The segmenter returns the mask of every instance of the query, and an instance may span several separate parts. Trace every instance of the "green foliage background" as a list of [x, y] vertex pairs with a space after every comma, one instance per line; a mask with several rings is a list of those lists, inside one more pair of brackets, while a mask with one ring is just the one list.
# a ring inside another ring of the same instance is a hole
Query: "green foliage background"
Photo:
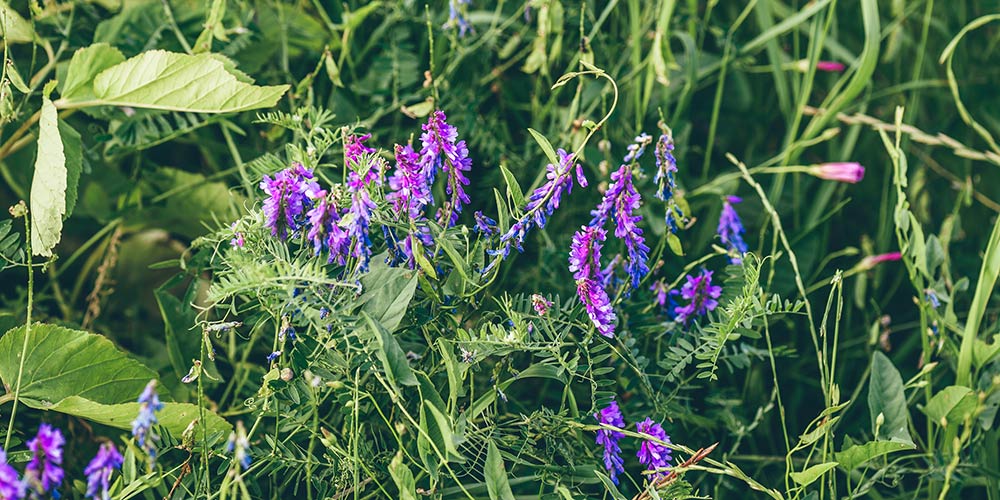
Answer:
[[[574, 148], [614, 104], [608, 80], [582, 77], [552, 89], [559, 76], [592, 62], [616, 82], [619, 100], [609, 119], [583, 151], [592, 188], [576, 190], [480, 295], [465, 295], [452, 311], [421, 294], [401, 317], [400, 346], [391, 347], [395, 325], [386, 325], [386, 305], [367, 310], [388, 332], [379, 337], [384, 351], [430, 353], [436, 346], [408, 327], [430, 323], [448, 341], [461, 341], [458, 329], [505, 321], [530, 310], [527, 295], [543, 292], [570, 318], [580, 315], [566, 261], [571, 234], [583, 224], [632, 138], [664, 121], [673, 131], [689, 226], [679, 233], [685, 256], [664, 252], [657, 276], [672, 282], [713, 249], [722, 196], [736, 194], [758, 267], [728, 268], [718, 255], [706, 265], [731, 278], [726, 297], [744, 295], [760, 315], [738, 342], [723, 340], [714, 379], [703, 378], [687, 357], [719, 333], [708, 328], [689, 337], [669, 329], [645, 284], [624, 307], [620, 339], [606, 345], [583, 335], [554, 333], [567, 351], [480, 349], [481, 358], [464, 383], [483, 392], [513, 380], [465, 445], [482, 451], [433, 493], [447, 497], [506, 473], [517, 496], [611, 497], [593, 473], [601, 461], [590, 426], [602, 392], [617, 394], [632, 422], [647, 414], [665, 423], [674, 441], [695, 450], [718, 442], [712, 466], [683, 476], [697, 494], [726, 499], [761, 484], [787, 498], [830, 496], [1000, 498], [996, 358], [980, 357], [961, 368], [962, 338], [979, 338], [975, 353], [988, 353], [998, 322], [997, 308], [982, 261], [997, 262], [994, 228], [1000, 208], [999, 33], [998, 1], [814, 1], [699, 2], [670, 0], [474, 2], [460, 9], [474, 29], [463, 37], [449, 22], [448, 2], [212, 1], [107, 0], [90, 2], [10, 2], [4, 50], [7, 62], [0, 100], [0, 206], [30, 199], [37, 161], [43, 88], [52, 79], [61, 81], [52, 98], [61, 123], [79, 132], [80, 149], [67, 147], [65, 167], [79, 172], [75, 208], [69, 204], [55, 261], [35, 273], [34, 320], [100, 333], [160, 375], [167, 399], [213, 409], [230, 421], [250, 420], [270, 374], [262, 360], [271, 342], [236, 348], [281, 326], [262, 318], [231, 335], [210, 339], [227, 357], [208, 364], [196, 390], [179, 382], [204, 345], [192, 304], [212, 293], [228, 296], [211, 273], [225, 267], [210, 250], [231, 223], [261, 203], [257, 182], [311, 145], [310, 126], [367, 131], [382, 149], [419, 138], [419, 126], [432, 106], [444, 110], [470, 148], [472, 211], [498, 214], [492, 187], [504, 192], [503, 164], [526, 192], [543, 182], [546, 157], [527, 129], [540, 131], [556, 147]], [[332, 400], [309, 401], [302, 387], [284, 392], [270, 432], [254, 442], [261, 465], [253, 470], [252, 497], [396, 496], [391, 433], [375, 432], [353, 456], [323, 457], [317, 446], [346, 451], [356, 429], [334, 414], [317, 430], [309, 405], [340, 412], [357, 393], [333, 391]], [[73, 53], [87, 46], [116, 62], [155, 50], [198, 54], [240, 84], [291, 85], [272, 109], [223, 113], [171, 103], [158, 110], [112, 100], [91, 108], [69, 90]], [[850, 186], [795, 173], [756, 174], [759, 194], [726, 155], [755, 168], [856, 160], [867, 167], [864, 181]], [[0, 274], [0, 332], [26, 323], [27, 272], [14, 266]], [[81, 463], [96, 444], [86, 419], [24, 409], [16, 428], [23, 438], [40, 418], [72, 430]], [[799, 436], [817, 429], [829, 442], [820, 449], [842, 468], [803, 489], [817, 456], [788, 453]], [[646, 234], [663, 251], [662, 206], [652, 196], [652, 172], [639, 181]], [[429, 377], [392, 373], [409, 399], [447, 385], [443, 372], [428, 370]], [[21, 223], [0, 222], [0, 252], [11, 262], [23, 262]], [[831, 335], [839, 337], [832, 365], [817, 361], [810, 328]], [[594, 388], [559, 371], [560, 355], [581, 356]], [[876, 421], [878, 410], [904, 427], [915, 446], [899, 446]], [[860, 268], [863, 257], [902, 250], [905, 262]], [[183, 492], [203, 495], [197, 481], [223, 467], [220, 461], [184, 479]], [[796, 276], [808, 292], [816, 322], [805, 319]], [[338, 304], [352, 330], [365, 319], [348, 304]], [[814, 71], [820, 59], [845, 63], [845, 72]], [[761, 192], [773, 205], [788, 243], [783, 246]], [[934, 289], [944, 303], [940, 312], [929, 310], [925, 289]], [[620, 488], [627, 496], [643, 491], [641, 476]], [[471, 494], [504, 497], [501, 483]], [[543, 383], [518, 383], [529, 369]], [[846, 464], [862, 464], [875, 456], [864, 475]], [[179, 473], [174, 471], [157, 487], [169, 489]], [[852, 453], [853, 443], [884, 443]], [[420, 417], [437, 411], [416, 401]], [[319, 470], [313, 456], [336, 465]], [[962, 409], [980, 394], [976, 412]], [[373, 406], [393, 406], [385, 393]], [[831, 372], [841, 397], [832, 398]], [[61, 128], [64, 147], [74, 135]], [[817, 415], [836, 418], [820, 426]]]

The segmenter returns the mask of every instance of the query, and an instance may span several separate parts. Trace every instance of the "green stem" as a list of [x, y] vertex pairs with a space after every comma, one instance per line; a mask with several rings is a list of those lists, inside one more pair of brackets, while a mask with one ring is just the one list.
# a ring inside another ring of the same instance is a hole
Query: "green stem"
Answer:
[[19, 361], [18, 372], [13, 397], [13, 404], [6, 432], [3, 449], [9, 449], [10, 441], [18, 407], [19, 395], [21, 388], [26, 353], [28, 348], [32, 318], [33, 296], [34, 279], [33, 276], [32, 253], [30, 231], [31, 224], [29, 220], [30, 214], [26, 212], [24, 215], [25, 221], [25, 240], [28, 277], [26, 321], [24, 339], [21, 350], [19, 354]]

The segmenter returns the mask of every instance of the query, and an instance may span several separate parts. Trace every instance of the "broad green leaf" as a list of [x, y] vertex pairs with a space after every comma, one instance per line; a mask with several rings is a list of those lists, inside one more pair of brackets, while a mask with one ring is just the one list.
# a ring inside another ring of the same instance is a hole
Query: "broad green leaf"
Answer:
[[398, 489], [398, 500], [417, 500], [415, 482], [412, 472], [407, 465], [403, 463], [403, 456], [402, 452], [398, 452], [390, 463], [388, 469]]
[[675, 255], [680, 256], [684, 256], [683, 247], [680, 238], [675, 234], [668, 230], [666, 234], [668, 245], [671, 250]]
[[373, 258], [369, 272], [361, 278], [362, 287], [364, 291], [358, 301], [361, 305], [361, 311], [369, 315], [391, 333], [395, 331], [405, 315], [409, 303], [412, 298], [417, 286], [417, 272], [412, 270], [388, 266], [383, 259]]
[[[53, 404], [73, 395], [104, 404], [124, 403], [134, 401], [150, 380], [157, 378], [156, 373], [139, 362], [130, 358], [103, 336], [53, 325], [37, 323], [31, 326], [21, 382], [20, 397]], [[21, 326], [0, 336], [0, 378], [7, 387], [15, 387], [18, 375], [19, 355], [25, 340], [26, 327]]]
[[17, 90], [23, 94], [28, 94], [31, 90], [29, 86], [24, 81], [17, 69], [16, 65], [10, 60], [8, 60], [6, 66], [6, 75], [10, 82]]
[[970, 389], [963, 386], [950, 386], [943, 389], [934, 395], [923, 409], [928, 418], [938, 424], [944, 426], [954, 422], [960, 422], [975, 411], [977, 403], [976, 394]]
[[859, 445], [853, 445], [840, 452], [835, 453], [835, 457], [837, 461], [843, 469], [850, 471], [868, 462], [877, 457], [898, 451], [914, 449], [916, 445], [895, 441], [874, 441]]
[[[877, 440], [895, 440], [907, 443], [912, 443], [908, 428], [909, 416], [901, 377], [898, 371], [890, 359], [877, 350], [873, 356], [869, 387], [868, 404], [870, 412], [872, 428]], [[881, 413], [884, 417], [884, 421], [876, 432], [876, 420]]]
[[121, 106], [178, 111], [213, 113], [235, 112], [274, 106], [290, 86], [257, 86], [242, 82], [225, 68], [225, 64], [209, 54], [190, 55], [157, 50], [142, 53], [97, 74], [93, 81], [93, 99], [83, 99], [78, 97], [64, 98], [58, 101], [59, 108], [74, 108], [92, 106]]
[[60, 93], [63, 99], [78, 100], [90, 100], [95, 98], [93, 91], [93, 79], [101, 72], [125, 61], [125, 56], [116, 48], [106, 43], [97, 43], [77, 50], [70, 61], [62, 85]]
[[34, 39], [35, 35], [32, 25], [17, 12], [9, 6], [8, 2], [0, 0], [0, 34], [6, 43], [23, 43], [30, 42]]
[[988, 343], [984, 340], [977, 338], [973, 348], [973, 365], [978, 368], [980, 368], [984, 366], [1000, 353], [1000, 334], [994, 334], [992, 342]]
[[392, 334], [381, 324], [363, 311], [362, 316], [379, 343], [378, 356], [389, 380], [392, 385], [397, 383], [408, 386], [415, 386], [419, 383], [410, 366], [405, 354]]
[[504, 466], [503, 459], [495, 443], [491, 440], [489, 442], [484, 474], [489, 496], [491, 500], [514, 500], [514, 498]]
[[459, 452], [456, 445], [461, 441], [460, 437], [455, 435], [448, 417], [443, 414], [435, 405], [425, 399], [421, 407], [421, 427], [427, 434], [432, 442], [440, 453], [447, 458], [449, 462], [464, 462], [464, 458]]
[[559, 164], [559, 160], [553, 147], [546, 137], [539, 132], [531, 128], [527, 128], [529, 132], [542, 149], [551, 164], [558, 166]]
[[83, 169], [83, 165], [82, 142], [80, 134], [71, 126], [66, 122], [61, 119], [58, 123], [58, 128], [64, 150], [66, 171], [67, 173], [67, 183], [65, 201], [66, 211], [64, 215], [64, 220], [68, 219], [72, 214], [78, 199], [78, 190], [80, 177]]
[[500, 169], [507, 185], [508, 194], [509, 194], [516, 207], [524, 208], [526, 204], [523, 193], [514, 175], [501, 163], [500, 165]]
[[63, 218], [66, 213], [67, 170], [63, 143], [60, 137], [56, 107], [48, 97], [44, 97], [40, 112], [38, 146], [30, 194], [31, 242], [33, 255], [52, 257], [52, 250], [60, 240], [63, 223]]
[[[52, 405], [34, 400], [23, 400], [26, 405], [35, 409], [55, 411], [75, 416], [120, 429], [131, 429], [131, 423], [139, 413], [139, 403], [135, 402], [116, 404], [101, 404], [82, 397], [72, 396]], [[159, 425], [165, 427], [173, 436], [180, 437], [183, 432], [191, 423], [199, 418], [199, 407], [193, 404], [185, 403], [166, 402], [161, 410], [156, 413]], [[207, 408], [204, 412], [208, 434], [219, 432], [225, 435], [232, 431], [232, 426], [225, 420]]]
[[[328, 77], [333, 84], [338, 87], [345, 87], [340, 77], [340, 70], [331, 52], [327, 50], [324, 55], [324, 67]], [[426, 116], [430, 111], [433, 106], [433, 102], [431, 101], [426, 112], [422, 116]], [[415, 106], [408, 108], [412, 111]], [[423, 104], [429, 104], [426, 100]]]
[[838, 462], [824, 462], [810, 467], [801, 472], [792, 472], [790, 476], [796, 484], [804, 487], [814, 482], [824, 474], [838, 465]]

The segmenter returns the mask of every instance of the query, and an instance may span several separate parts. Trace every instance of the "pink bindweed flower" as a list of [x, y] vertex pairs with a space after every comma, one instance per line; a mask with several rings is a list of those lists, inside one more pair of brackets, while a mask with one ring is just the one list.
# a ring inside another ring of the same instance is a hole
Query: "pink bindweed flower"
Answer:
[[830, 163], [825, 163], [812, 167], [810, 173], [815, 176], [823, 179], [849, 183], [853, 184], [862, 180], [865, 172], [865, 168], [857, 162], [834, 162]]
[[901, 260], [901, 252], [893, 252], [870, 256], [866, 256], [858, 265], [859, 268], [863, 270], [868, 270], [873, 268], [880, 263], [884, 262]]
[[[846, 66], [841, 63], [833, 61], [817, 61], [816, 66], [816, 70], [826, 72], [841, 72], [845, 70]], [[809, 70], [809, 59], [801, 59], [795, 63], [794, 68], [800, 72], [805, 73]]]

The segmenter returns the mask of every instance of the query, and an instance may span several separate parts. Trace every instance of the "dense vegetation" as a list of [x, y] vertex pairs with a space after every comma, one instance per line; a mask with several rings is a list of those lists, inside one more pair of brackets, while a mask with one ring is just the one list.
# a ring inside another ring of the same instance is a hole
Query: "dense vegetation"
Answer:
[[0, 498], [638, 498], [1000, 498], [1000, 318], [995, 284], [1000, 273], [999, 6], [995, 1], [859, 0], [708, 2], [663, 0], [385, 1], [0, 0], [5, 62], [0, 83], [0, 202], [11, 214], [0, 222]]

